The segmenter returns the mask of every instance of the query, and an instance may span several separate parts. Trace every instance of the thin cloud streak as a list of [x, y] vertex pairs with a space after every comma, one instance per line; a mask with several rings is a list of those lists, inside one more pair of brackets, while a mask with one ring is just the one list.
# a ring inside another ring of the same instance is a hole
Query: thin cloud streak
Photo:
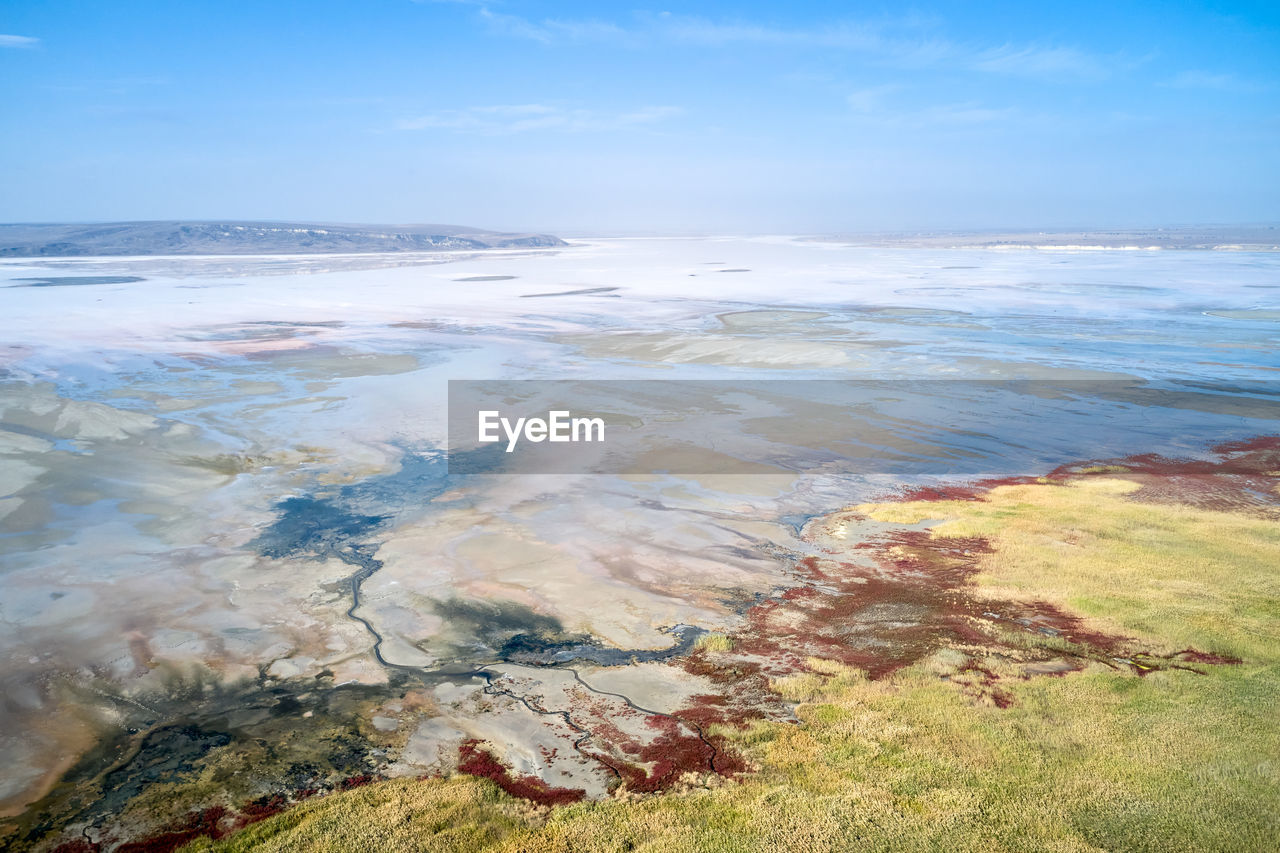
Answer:
[[860, 89], [847, 94], [845, 100], [851, 111], [857, 113], [868, 114], [876, 112], [883, 108], [889, 96], [901, 91], [903, 87], [895, 84], [888, 84]]
[[1085, 80], [1099, 80], [1109, 76], [1111, 62], [1069, 47], [1019, 46], [1006, 44], [1000, 47], [981, 51], [972, 58], [971, 65], [975, 70], [1021, 76], [1075, 78]]
[[1026, 122], [1028, 118], [1012, 107], [994, 108], [973, 101], [933, 105], [917, 109], [893, 109], [882, 101], [889, 87], [852, 93], [848, 99], [850, 109], [860, 126], [895, 129], [957, 129], [1015, 121]]
[[580, 108], [570, 108], [541, 104], [477, 106], [462, 110], [448, 110], [402, 120], [396, 124], [396, 129], [408, 131], [440, 129], [488, 135], [503, 135], [539, 131], [570, 133], [608, 132], [659, 123], [682, 113], [681, 108], [670, 106], [651, 106], [626, 112], [610, 113]]
[[1264, 91], [1270, 87], [1257, 82], [1242, 79], [1231, 73], [1216, 73], [1199, 70], [1187, 70], [1179, 73], [1170, 80], [1158, 85], [1168, 88], [1244, 93]]
[[482, 8], [479, 14], [495, 33], [550, 45], [561, 42], [611, 41], [634, 47], [660, 42], [718, 48], [745, 45], [826, 49], [861, 54], [873, 61], [893, 67], [924, 69], [944, 67], [1012, 76], [1089, 81], [1103, 80], [1115, 70], [1133, 64], [1120, 57], [1097, 55], [1069, 46], [1031, 44], [982, 47], [962, 44], [940, 37], [906, 37], [891, 35], [895, 31], [920, 29], [921, 24], [911, 18], [895, 25], [841, 21], [808, 28], [787, 28], [742, 21], [716, 21], [705, 18], [664, 13], [637, 13], [631, 26], [595, 19], [545, 19], [539, 21]]
[[10, 34], [0, 34], [0, 48], [33, 48], [41, 42], [39, 38]]
[[536, 23], [520, 16], [495, 12], [488, 8], [481, 8], [479, 14], [492, 30], [502, 34], [549, 44], [564, 41], [597, 41], [622, 39], [628, 36], [627, 31], [612, 23], [588, 19], [574, 20], [546, 19]]

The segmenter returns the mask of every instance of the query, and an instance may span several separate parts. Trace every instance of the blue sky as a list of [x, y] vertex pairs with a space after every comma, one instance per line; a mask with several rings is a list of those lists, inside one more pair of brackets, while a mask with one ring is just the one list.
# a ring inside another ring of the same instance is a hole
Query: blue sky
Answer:
[[444, 222], [576, 232], [774, 232], [1029, 227], [1100, 227], [1280, 221], [1280, 4], [1102, 3], [699, 3], [638, 7], [593, 3], [312, 0], [308, 2], [87, 2], [5, 0], [0, 9], [0, 221], [188, 218], [292, 219], [357, 222]]

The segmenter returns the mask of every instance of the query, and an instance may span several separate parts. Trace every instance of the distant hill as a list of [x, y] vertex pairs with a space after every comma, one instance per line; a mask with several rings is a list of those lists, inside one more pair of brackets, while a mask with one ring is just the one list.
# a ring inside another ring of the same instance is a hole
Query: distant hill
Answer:
[[150, 221], [89, 224], [0, 224], [0, 257], [288, 254], [404, 252], [471, 250], [565, 246], [565, 242], [552, 235], [500, 233], [461, 226], [439, 225], [340, 225], [305, 223], [221, 221]]

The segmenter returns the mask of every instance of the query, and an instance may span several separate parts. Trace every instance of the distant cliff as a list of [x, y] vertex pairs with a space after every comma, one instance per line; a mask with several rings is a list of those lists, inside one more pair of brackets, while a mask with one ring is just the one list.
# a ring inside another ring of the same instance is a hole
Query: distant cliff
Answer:
[[307, 223], [212, 221], [151, 221], [89, 224], [0, 224], [0, 257], [285, 254], [401, 252], [468, 250], [563, 246], [568, 244], [553, 235], [501, 233], [460, 226], [438, 225], [336, 225]]

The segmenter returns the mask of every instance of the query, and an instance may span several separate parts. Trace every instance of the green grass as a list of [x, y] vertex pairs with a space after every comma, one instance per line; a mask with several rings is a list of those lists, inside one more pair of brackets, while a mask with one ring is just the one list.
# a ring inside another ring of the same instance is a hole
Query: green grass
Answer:
[[1255, 850], [1271, 848], [1280, 834], [1280, 725], [1280, 647], [1277, 584], [1280, 561], [1280, 525], [1262, 518], [1130, 502], [1131, 482], [1092, 478], [1070, 484], [1001, 487], [984, 502], [889, 504], [858, 508], [884, 521], [945, 517], [935, 536], [987, 536], [994, 546], [976, 582], [994, 595], [1048, 599], [1161, 650], [1196, 649], [1241, 656], [1241, 665], [1206, 667], [1206, 675], [1168, 669], [1141, 678], [1096, 664], [1066, 676], [1003, 681], [1016, 704], [1005, 710], [974, 703], [936, 673], [945, 669], [934, 658], [878, 682], [824, 660], [775, 686], [798, 707], [803, 726], [763, 723], [731, 736], [760, 770], [736, 783], [691, 784], [672, 794], [571, 805], [547, 815], [511, 800], [476, 779], [388, 782], [310, 802], [219, 842], [195, 841], [192, 851], [451, 850], [553, 851], [994, 850]]
[[699, 650], [715, 653], [730, 652], [733, 648], [733, 642], [731, 638], [726, 635], [718, 633], [708, 633], [700, 636], [695, 646]]
[[859, 507], [878, 520], [914, 523], [929, 517], [948, 519], [932, 529], [935, 536], [986, 536], [996, 548], [975, 583], [995, 597], [1035, 597], [1092, 618], [1097, 625], [1174, 650], [1190, 647], [1256, 660], [1274, 660], [1280, 645], [1280, 523], [1248, 515], [1136, 502], [1124, 499], [1139, 486], [1122, 479], [1087, 478], [1062, 486], [1005, 486], [992, 491], [987, 501], [889, 504]]

